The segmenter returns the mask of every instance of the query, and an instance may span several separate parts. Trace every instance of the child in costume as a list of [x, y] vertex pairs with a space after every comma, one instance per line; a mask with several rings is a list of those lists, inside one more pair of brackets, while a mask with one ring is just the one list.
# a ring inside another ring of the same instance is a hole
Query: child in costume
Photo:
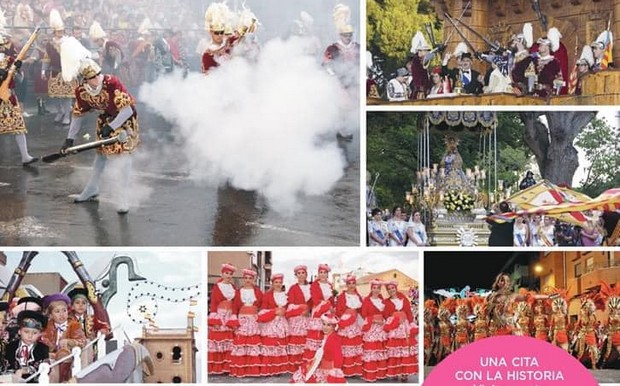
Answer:
[[[71, 354], [71, 350], [75, 347], [84, 347], [86, 343], [86, 338], [81, 325], [76, 321], [69, 318], [69, 307], [71, 303], [70, 299], [67, 295], [60, 293], [45, 296], [43, 302], [49, 321], [43, 333], [41, 341], [49, 346], [50, 354], [50, 359], [57, 360], [63, 358]], [[71, 377], [71, 370], [72, 360], [68, 359], [59, 365], [59, 382], [67, 382]]]
[[19, 313], [17, 318], [19, 327], [19, 339], [14, 340], [6, 346], [5, 359], [6, 370], [15, 370], [16, 374], [20, 375], [22, 379], [26, 379], [38, 371], [40, 364], [44, 362], [49, 362], [49, 347], [39, 341], [43, 330], [48, 323], [47, 317], [39, 312], [26, 310]]

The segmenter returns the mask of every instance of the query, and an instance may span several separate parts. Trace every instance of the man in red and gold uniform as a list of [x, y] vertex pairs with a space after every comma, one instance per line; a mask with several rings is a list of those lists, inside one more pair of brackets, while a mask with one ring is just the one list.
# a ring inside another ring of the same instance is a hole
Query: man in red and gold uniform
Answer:
[[119, 74], [121, 64], [123, 60], [123, 53], [121, 47], [118, 43], [108, 39], [107, 34], [102, 28], [100, 24], [95, 21], [91, 26], [89, 32], [89, 37], [101, 50], [99, 54], [99, 63], [102, 68], [104, 73], [110, 74], [118, 76]]
[[65, 27], [62, 18], [57, 10], [53, 9], [50, 13], [50, 25], [54, 31], [52, 39], [46, 44], [44, 56], [42, 60], [41, 79], [48, 81], [48, 96], [55, 100], [56, 114], [54, 121], [58, 123], [60, 122], [64, 125], [70, 125], [71, 109], [73, 94], [76, 85], [74, 82], [65, 82], [62, 77], [61, 71], [60, 48], [61, 41], [65, 36]]
[[74, 139], [80, 130], [84, 116], [87, 112], [99, 110], [100, 114], [97, 119], [96, 130], [97, 141], [114, 136], [127, 137], [123, 141], [98, 148], [95, 160], [93, 173], [87, 185], [74, 201], [76, 203], [91, 201], [99, 195], [99, 183], [109, 157], [116, 157], [119, 163], [117, 166], [121, 168], [121, 175], [118, 190], [120, 196], [115, 199], [118, 214], [125, 215], [129, 210], [129, 184], [131, 168], [131, 154], [139, 142], [139, 129], [135, 101], [118, 78], [112, 75], [102, 74], [99, 65], [90, 58], [81, 59], [79, 74], [85, 79], [75, 90], [76, 100], [73, 109], [73, 117], [67, 138], [60, 151], [73, 146]]
[[[7, 100], [0, 99], [0, 110], [3, 112], [0, 116], [0, 135], [5, 134], [14, 134], [20, 153], [22, 162], [24, 166], [31, 164], [39, 160], [28, 153], [26, 135], [27, 131], [21, 106], [13, 90], [15, 86], [14, 76], [10, 81], [9, 85], [10, 95]], [[9, 37], [0, 34], [0, 84], [5, 82], [12, 66], [14, 66], [15, 75], [17, 75], [21, 67], [21, 61], [16, 61], [17, 52]]]

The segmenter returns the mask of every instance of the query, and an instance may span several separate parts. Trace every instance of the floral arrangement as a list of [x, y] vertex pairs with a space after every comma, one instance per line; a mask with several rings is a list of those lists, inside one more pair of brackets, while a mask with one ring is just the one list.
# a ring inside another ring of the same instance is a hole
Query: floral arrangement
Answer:
[[474, 198], [469, 194], [464, 192], [456, 191], [450, 191], [445, 194], [443, 201], [443, 204], [446, 210], [450, 212], [468, 212], [474, 208]]

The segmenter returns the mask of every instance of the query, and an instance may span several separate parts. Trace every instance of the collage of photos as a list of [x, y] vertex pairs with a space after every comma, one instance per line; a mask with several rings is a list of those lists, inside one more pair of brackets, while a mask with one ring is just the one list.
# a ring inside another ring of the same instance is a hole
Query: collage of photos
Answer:
[[597, 385], [620, 386], [620, 70], [620, 0], [0, 0], [0, 291], [0, 383], [185, 383], [189, 384], [372, 383], [429, 386], [512, 386]]

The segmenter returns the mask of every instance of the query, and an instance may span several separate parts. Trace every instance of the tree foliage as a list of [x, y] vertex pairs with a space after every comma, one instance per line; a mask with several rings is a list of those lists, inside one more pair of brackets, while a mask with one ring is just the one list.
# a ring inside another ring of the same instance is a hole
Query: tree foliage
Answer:
[[[379, 204], [383, 209], [404, 204], [406, 192], [411, 190], [411, 186], [415, 181], [415, 174], [418, 169], [418, 145], [419, 133], [423, 125], [426, 113], [398, 112], [370, 112], [367, 119], [367, 167], [373, 177], [379, 172], [379, 177], [374, 191]], [[531, 155], [527, 150], [522, 138], [523, 126], [516, 113], [500, 113], [498, 117], [497, 141], [498, 145], [498, 179], [503, 179], [508, 184], [514, 184], [523, 172], [523, 166]], [[471, 132], [464, 130], [460, 132], [431, 130], [429, 142], [430, 152], [430, 164], [439, 163], [446, 151], [444, 139], [447, 135], [454, 135], [459, 138], [459, 150], [465, 168], [473, 168], [474, 164], [483, 167], [482, 154], [488, 144], [483, 146], [484, 137], [478, 132]]]
[[618, 130], [611, 127], [605, 119], [595, 119], [581, 131], [577, 137], [575, 144], [584, 151], [585, 157], [589, 164], [587, 168], [585, 178], [580, 181], [581, 186], [580, 190], [592, 197], [597, 196], [606, 190], [611, 188], [620, 187], [620, 175], [617, 170], [620, 170], [620, 144], [618, 141]]
[[[436, 41], [440, 41], [441, 31], [438, 25], [436, 16], [429, 0], [367, 0], [367, 46], [369, 51], [385, 60], [385, 66], [388, 73], [394, 69], [404, 65], [406, 58], [410, 55], [411, 39], [418, 30], [424, 31], [424, 24], [430, 22], [433, 26], [433, 35]], [[425, 33], [425, 39], [430, 39]]]

